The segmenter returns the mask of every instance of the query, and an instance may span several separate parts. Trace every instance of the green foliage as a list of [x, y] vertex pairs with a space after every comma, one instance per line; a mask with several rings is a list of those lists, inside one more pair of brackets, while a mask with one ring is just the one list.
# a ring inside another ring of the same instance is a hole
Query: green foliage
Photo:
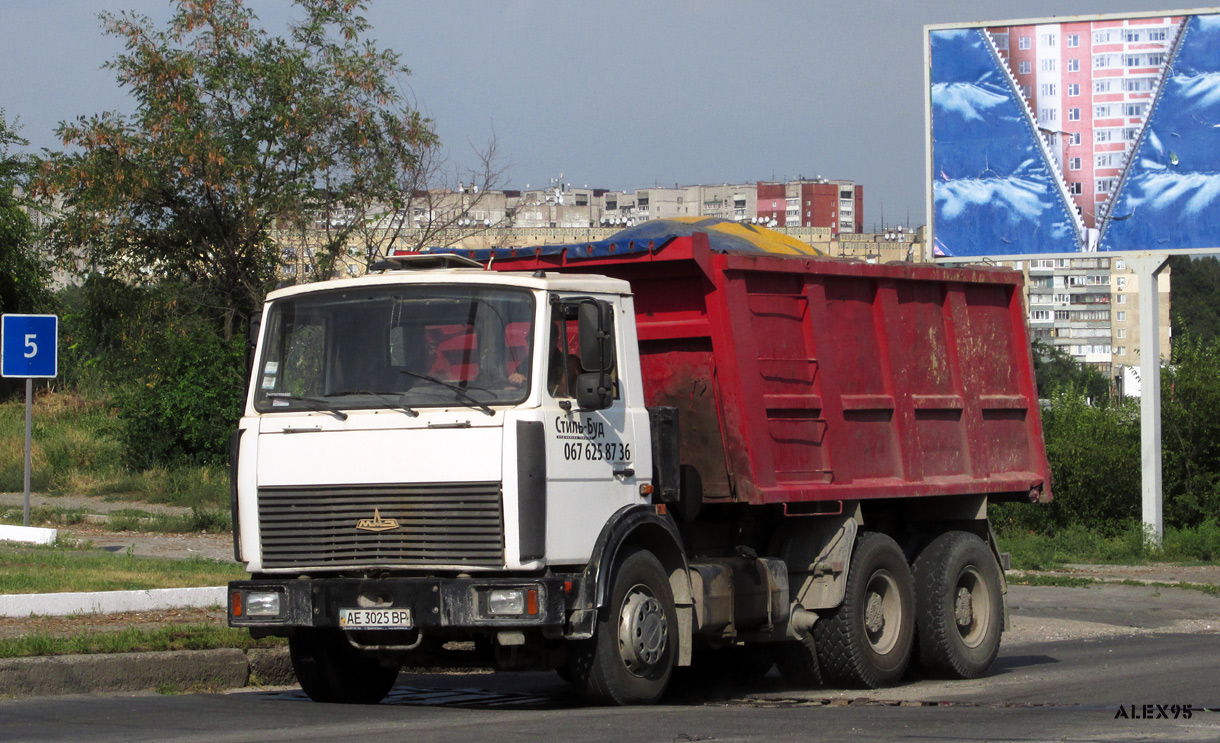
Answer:
[[[19, 136], [16, 123], [7, 121], [4, 111], [0, 108], [0, 313], [40, 313], [48, 307], [49, 297], [45, 284], [46, 272], [35, 250], [36, 228], [23, 207], [22, 190], [34, 166], [32, 158], [12, 152], [12, 148], [28, 145], [27, 141]], [[5, 379], [0, 381], [0, 400], [24, 388], [24, 382]]]
[[[120, 467], [120, 446], [114, 435], [115, 417], [100, 404], [73, 395], [39, 394], [34, 400], [32, 443], [32, 489], [41, 492], [71, 489], [87, 492], [88, 484], [82, 477], [87, 472], [89, 477], [106, 476], [117, 472]], [[24, 400], [14, 400], [0, 405], [0, 491], [13, 492], [23, 490], [24, 448]]]
[[[125, 42], [125, 50], [107, 65], [135, 99], [135, 115], [98, 114], [62, 123], [58, 131], [69, 151], [52, 156], [36, 185], [42, 193], [63, 198], [65, 209], [50, 231], [59, 258], [75, 262], [83, 252], [87, 263], [121, 279], [144, 279], [151, 276], [211, 284], [226, 311], [225, 338], [259, 305], [281, 260], [271, 232], [306, 224], [371, 202], [392, 203], [398, 188], [395, 176], [437, 143], [427, 121], [405, 103], [396, 77], [409, 73], [392, 51], [379, 50], [368, 36], [363, 1], [300, 0], [287, 38], [269, 35], [241, 0], [175, 0], [175, 15], [163, 30], [136, 13], [102, 14], [105, 32]], [[331, 255], [346, 247], [347, 233], [340, 231], [320, 251]]]
[[[121, 421], [112, 406], [70, 394], [42, 393], [35, 396], [34, 411], [32, 486], [35, 491], [56, 494], [92, 495], [197, 508], [206, 513], [224, 511], [226, 520], [229, 495], [227, 468], [219, 465], [197, 465], [159, 466], [135, 473], [125, 465], [120, 437]], [[16, 400], [0, 404], [0, 491], [20, 491], [23, 486], [24, 426], [24, 402]], [[203, 515], [194, 521], [214, 529], [215, 520]]]
[[179, 331], [163, 335], [155, 342], [157, 362], [147, 358], [147, 375], [142, 383], [131, 384], [119, 395], [121, 435], [125, 461], [133, 468], [142, 469], [164, 464], [219, 464], [227, 458], [229, 437], [239, 416], [244, 382], [241, 373], [244, 347], [238, 342], [226, 342], [209, 328], [189, 325]]
[[151, 503], [194, 507], [227, 508], [230, 496], [227, 466], [208, 465], [196, 466], [154, 467], [135, 474], [125, 473], [118, 477], [94, 485], [91, 490], [92, 494], [127, 500], [136, 500]]
[[1153, 551], [1143, 537], [1142, 525], [1132, 520], [1122, 531], [1108, 535], [1102, 535], [1082, 524], [1074, 524], [1044, 533], [1035, 533], [1017, 528], [999, 528], [997, 534], [1000, 549], [1011, 553], [1013, 568], [1025, 570], [1054, 570], [1073, 563], [1139, 564], [1151, 561], [1188, 562], [1213, 562], [1220, 559], [1220, 527], [1214, 519], [1192, 527], [1166, 527], [1161, 550]]
[[232, 529], [231, 515], [228, 510], [203, 508], [193, 505], [190, 513], [185, 515], [163, 514], [151, 514], [135, 509], [126, 509], [110, 513], [107, 519], [107, 527], [113, 531], [172, 533], [202, 532], [207, 533], [230, 533]]
[[[1049, 535], [1081, 524], [1109, 538], [1135, 528], [1138, 542], [1142, 496], [1139, 403], [1131, 399], [1104, 404], [1106, 399], [1089, 401], [1077, 386], [1052, 398], [1043, 413], [1044, 435], [1053, 477], [1054, 502], [1045, 506], [999, 505], [992, 511], [995, 522], [1005, 528]], [[1187, 335], [1174, 338], [1174, 362], [1162, 368], [1162, 478], [1163, 512], [1166, 526], [1181, 529], [1202, 528], [1220, 513], [1220, 419], [1214, 413], [1220, 409], [1220, 337], [1209, 340]]]
[[0, 594], [127, 590], [222, 585], [248, 576], [238, 563], [199, 558], [181, 559], [143, 557], [129, 555], [99, 554], [57, 546], [47, 547], [17, 547], [0, 547]]
[[1174, 362], [1162, 369], [1162, 421], [1164, 513], [1167, 523], [1179, 525], [1196, 524], [1220, 514], [1220, 417], [1216, 416], [1220, 408], [1220, 337], [1209, 340], [1187, 336], [1174, 339]]
[[[68, 508], [35, 506], [30, 508], [30, 525], [54, 528], [63, 528], [86, 522], [88, 515], [86, 508]], [[6, 508], [0, 506], [0, 523], [19, 525], [23, 524], [24, 516], [24, 506], [12, 506]]]
[[1063, 349], [1036, 340], [1032, 343], [1035, 376], [1039, 397], [1043, 399], [1051, 398], [1059, 394], [1072, 391], [1082, 392], [1091, 400], [1100, 404], [1109, 399], [1110, 387], [1109, 380], [1095, 368], [1079, 363]]
[[997, 524], [997, 540], [1001, 550], [1010, 552], [1014, 569], [1027, 570], [1048, 570], [1060, 568], [1067, 563], [1129, 563], [1147, 560], [1147, 555], [1139, 526], [1129, 520], [1122, 529], [1103, 535], [1079, 522], [1040, 532], [1033, 532], [1006, 524]]
[[1053, 501], [1046, 505], [1000, 504], [993, 509], [993, 520], [999, 525], [1047, 533], [1075, 525], [1086, 525], [1108, 535], [1119, 533], [1139, 517], [1140, 491], [1140, 439], [1138, 405], [1133, 399], [1104, 406], [1092, 405], [1081, 392], [1063, 392], [1052, 399], [1042, 416], [1047, 453], [1053, 477]]
[[224, 340], [215, 306], [219, 300], [199, 285], [186, 285], [165, 281], [155, 286], [139, 286], [96, 275], [63, 296], [64, 380], [79, 389], [110, 396], [119, 409], [115, 434], [122, 449], [125, 464], [138, 470], [164, 465], [217, 464], [226, 460], [228, 436], [238, 419], [245, 378], [244, 342]]
[[1214, 255], [1193, 259], [1189, 256], [1172, 256], [1169, 263], [1172, 279], [1172, 314], [1171, 325], [1175, 348], [1178, 344], [1178, 339], [1189, 337], [1208, 343], [1220, 337], [1220, 261]]

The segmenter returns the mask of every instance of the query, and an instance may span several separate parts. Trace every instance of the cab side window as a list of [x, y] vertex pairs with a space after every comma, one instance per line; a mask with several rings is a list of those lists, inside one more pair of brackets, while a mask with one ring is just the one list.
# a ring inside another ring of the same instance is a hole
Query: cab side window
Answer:
[[[572, 398], [576, 397], [577, 379], [580, 375], [590, 371], [582, 366], [580, 360], [577, 316], [579, 303], [575, 302], [555, 305], [549, 331], [547, 377], [547, 389], [552, 398]], [[617, 373], [617, 365], [608, 372], [616, 400], [619, 396]]]

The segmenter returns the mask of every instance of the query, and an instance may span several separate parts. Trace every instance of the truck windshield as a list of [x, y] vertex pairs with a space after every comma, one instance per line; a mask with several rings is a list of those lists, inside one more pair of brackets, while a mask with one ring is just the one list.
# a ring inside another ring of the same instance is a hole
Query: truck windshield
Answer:
[[268, 310], [262, 355], [255, 370], [255, 408], [262, 412], [380, 408], [397, 409], [414, 416], [416, 407], [459, 406], [491, 412], [490, 406], [520, 403], [528, 396], [535, 303], [529, 291], [511, 288], [431, 284], [337, 290], [290, 297], [275, 301]]

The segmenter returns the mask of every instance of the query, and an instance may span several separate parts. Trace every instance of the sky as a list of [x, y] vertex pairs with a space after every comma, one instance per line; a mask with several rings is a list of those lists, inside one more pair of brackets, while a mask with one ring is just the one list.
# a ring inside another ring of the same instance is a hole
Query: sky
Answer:
[[[539, 187], [560, 176], [573, 186], [627, 190], [665, 186], [821, 177], [854, 181], [864, 186], [864, 228], [923, 224], [926, 220], [924, 25], [1174, 8], [1132, 1], [1032, 0], [855, 0], [849, 3], [820, 0], [441, 0], [372, 0], [366, 13], [378, 44], [399, 52], [412, 74], [402, 81], [406, 94], [431, 119], [453, 163], [473, 162], [473, 152], [494, 137], [507, 168], [506, 188]], [[122, 51], [120, 41], [102, 34], [98, 13], [134, 10], [163, 23], [171, 14], [169, 0], [0, 0], [0, 107], [10, 121], [16, 116], [33, 149], [62, 147], [54, 133], [58, 122], [104, 111], [131, 112], [132, 101], [102, 65]], [[269, 31], [281, 34], [298, 12], [288, 0], [246, 0]]]

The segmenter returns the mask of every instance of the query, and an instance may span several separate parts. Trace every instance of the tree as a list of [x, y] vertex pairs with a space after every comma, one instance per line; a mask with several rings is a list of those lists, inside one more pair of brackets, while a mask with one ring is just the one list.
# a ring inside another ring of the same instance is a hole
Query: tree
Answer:
[[1189, 256], [1174, 256], [1169, 259], [1172, 278], [1172, 335], [1176, 343], [1177, 339], [1189, 336], [1207, 343], [1220, 336], [1220, 262], [1214, 255], [1193, 259]]
[[1214, 338], [1206, 342], [1200, 338], [1185, 336], [1174, 339], [1174, 363], [1163, 368], [1162, 376], [1163, 499], [1166, 522], [1176, 526], [1193, 526], [1220, 515], [1220, 421], [1214, 412], [1220, 408], [1220, 339]]
[[[18, 135], [19, 126], [16, 120], [10, 123], [0, 108], [0, 313], [35, 313], [44, 310], [50, 299], [45, 285], [46, 272], [35, 250], [37, 231], [27, 212], [24, 188], [35, 166], [35, 159], [13, 151], [14, 148], [27, 146], [28, 142]], [[0, 380], [0, 397], [5, 397], [19, 389], [22, 384], [13, 380]]]
[[508, 166], [501, 158], [494, 135], [484, 149], [473, 148], [474, 164], [465, 168], [453, 165], [437, 146], [420, 152], [416, 160], [392, 175], [395, 185], [388, 195], [372, 194], [362, 200], [327, 200], [325, 190], [318, 195], [324, 200], [316, 210], [314, 223], [299, 224], [283, 242], [290, 244], [292, 253], [301, 259], [309, 280], [323, 280], [338, 274], [341, 263], [369, 270], [377, 261], [397, 251], [415, 252], [430, 246], [450, 246], [491, 229], [510, 227], [520, 206], [510, 204], [501, 190]]
[[13, 148], [27, 146], [29, 142], [18, 135], [19, 128], [16, 121], [10, 123], [6, 118], [4, 111], [0, 108], [0, 313], [35, 312], [43, 308], [47, 300], [45, 281], [46, 273], [35, 251], [36, 229], [25, 209], [24, 189], [35, 166], [33, 158], [13, 152]]
[[520, 205], [509, 206], [501, 190], [508, 166], [500, 157], [494, 136], [484, 149], [474, 149], [475, 164], [468, 168], [453, 166], [439, 149], [433, 149], [421, 156], [412, 169], [396, 173], [398, 188], [393, 201], [379, 204], [370, 203], [356, 225], [356, 233], [366, 268], [395, 250], [416, 251], [439, 244], [448, 246], [492, 228], [511, 227]]
[[[133, 116], [105, 113], [61, 123], [58, 133], [70, 151], [49, 157], [37, 183], [43, 196], [58, 198], [63, 208], [50, 233], [57, 258], [124, 279], [170, 278], [188, 283], [206, 282], [220, 299], [225, 338], [259, 305], [282, 259], [271, 238], [274, 229], [301, 228], [322, 215], [366, 208], [366, 203], [392, 201], [398, 190], [397, 174], [410, 171], [439, 143], [428, 122], [406, 103], [395, 81], [409, 72], [395, 52], [379, 49], [366, 36], [369, 29], [361, 0], [295, 0], [305, 18], [292, 24], [287, 39], [267, 34], [241, 0], [176, 0], [176, 11], [167, 28], [159, 31], [148, 18], [130, 13], [101, 15], [106, 33], [124, 39], [125, 51], [107, 64], [137, 103]], [[343, 249], [350, 234], [334, 230], [320, 249], [333, 254]]]
[[1049, 399], [1060, 393], [1074, 390], [1082, 393], [1095, 402], [1102, 403], [1108, 399], [1110, 388], [1109, 380], [1099, 371], [1078, 362], [1069, 354], [1060, 348], [1035, 340], [1033, 344], [1033, 355], [1035, 376], [1039, 397], [1045, 399]]
[[1080, 390], [1066, 389], [1052, 396], [1042, 415], [1045, 445], [1053, 479], [1051, 503], [1034, 507], [1024, 504], [1000, 504], [993, 509], [992, 516], [997, 525], [1050, 533], [1077, 525], [1112, 535], [1120, 533], [1139, 517], [1140, 491], [1140, 432], [1138, 403], [1129, 399], [1105, 406], [1093, 405]]

